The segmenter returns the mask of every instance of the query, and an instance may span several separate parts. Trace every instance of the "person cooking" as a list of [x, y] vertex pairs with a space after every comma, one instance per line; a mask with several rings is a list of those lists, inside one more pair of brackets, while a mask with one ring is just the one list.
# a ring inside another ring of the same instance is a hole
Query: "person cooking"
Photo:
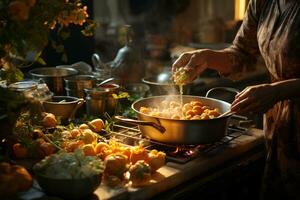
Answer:
[[197, 50], [191, 52], [183, 53], [174, 63], [172, 69], [175, 77], [180, 70], [186, 75], [183, 81], [184, 85], [192, 81], [207, 68], [217, 70], [222, 75], [235, 79], [246, 73], [255, 62], [260, 53], [264, 60], [272, 83], [252, 86], [245, 89], [237, 95], [231, 106], [231, 110], [240, 113], [255, 113], [260, 112], [264, 113], [264, 130], [267, 147], [267, 156], [262, 189], [262, 199], [300, 199], [300, 0], [250, 0], [243, 22], [233, 42], [232, 46], [223, 50], [216, 51], [207, 49]]

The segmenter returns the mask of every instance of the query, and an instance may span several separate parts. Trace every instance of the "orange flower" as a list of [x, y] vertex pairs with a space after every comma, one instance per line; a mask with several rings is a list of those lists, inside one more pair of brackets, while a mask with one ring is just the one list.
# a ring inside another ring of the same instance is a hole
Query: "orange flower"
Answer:
[[16, 1], [12, 1], [9, 5], [9, 8], [10, 18], [15, 21], [26, 21], [29, 17], [30, 8], [25, 2], [14, 0]]

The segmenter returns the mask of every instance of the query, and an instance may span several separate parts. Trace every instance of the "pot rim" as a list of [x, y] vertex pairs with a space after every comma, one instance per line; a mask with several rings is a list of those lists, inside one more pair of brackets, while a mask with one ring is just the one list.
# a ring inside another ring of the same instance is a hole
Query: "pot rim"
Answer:
[[[42, 78], [53, 77], [64, 77], [73, 76], [78, 74], [78, 70], [71, 68], [63, 68], [47, 67], [40, 67], [42, 68], [38, 68], [30, 70], [29, 73], [30, 75]], [[38, 73], [41, 72], [44, 70], [61, 71], [68, 71], [66, 72], [70, 74], [64, 75], [50, 75]]]
[[70, 96], [53, 96], [52, 99], [59, 98], [65, 99], [69, 99], [72, 101], [61, 102], [61, 103], [50, 101], [44, 101], [43, 103], [54, 105], [65, 105], [74, 104], [79, 103], [77, 102], [81, 99], [76, 97]]
[[[149, 115], [143, 113], [135, 109], [135, 105], [140, 102], [145, 101], [149, 99], [162, 98], [173, 96], [178, 97], [182, 96], [180, 95], [162, 95], [158, 96], [153, 96], [145, 98], [140, 99], [134, 102], [131, 106], [132, 109], [137, 113], [144, 116], [151, 117], [156, 119], [160, 119], [174, 121], [195, 121], [201, 122], [210, 121], [214, 121], [226, 119], [230, 117], [231, 117], [232, 114], [221, 117], [217, 117], [212, 119], [205, 119], [201, 120], [195, 119], [174, 119], [163, 117], [156, 117]], [[189, 97], [202, 99], [206, 99], [222, 103], [227, 105], [230, 106], [231, 104], [225, 101], [208, 97], [199, 96], [191, 95], [181, 95], [184, 97]]]
[[92, 75], [74, 75], [76, 76], [72, 76], [64, 78], [64, 81], [67, 82], [78, 82], [91, 81], [95, 81], [96, 79], [96, 77]]

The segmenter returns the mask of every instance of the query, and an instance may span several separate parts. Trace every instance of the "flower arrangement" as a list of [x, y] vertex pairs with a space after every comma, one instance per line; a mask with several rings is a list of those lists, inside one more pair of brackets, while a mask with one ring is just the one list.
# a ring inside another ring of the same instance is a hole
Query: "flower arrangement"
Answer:
[[46, 45], [50, 44], [58, 53], [62, 53], [62, 58], [66, 60], [66, 55], [64, 51], [64, 46], [58, 41], [51, 38], [50, 33], [51, 31], [56, 32], [60, 41], [69, 37], [70, 33], [68, 29], [71, 26], [75, 25], [83, 27], [81, 32], [86, 36], [91, 36], [95, 28], [93, 21], [88, 18], [87, 7], [82, 4], [82, 0], [0, 0], [0, 70], [1, 68], [0, 80], [6, 80], [8, 84], [22, 79], [23, 74], [19, 68], [20, 66], [29, 65], [36, 61], [42, 64], [45, 64], [44, 60], [40, 57], [42, 52]]

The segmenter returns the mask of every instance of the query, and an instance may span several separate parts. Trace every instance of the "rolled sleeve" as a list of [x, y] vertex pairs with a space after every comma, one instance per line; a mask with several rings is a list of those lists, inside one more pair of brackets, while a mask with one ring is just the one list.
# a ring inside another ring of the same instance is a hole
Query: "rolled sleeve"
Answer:
[[224, 51], [229, 57], [231, 63], [232, 69], [230, 74], [220, 74], [232, 79], [239, 79], [248, 72], [254, 70], [257, 58], [260, 54], [257, 38], [257, 34], [258, 24], [261, 8], [263, 5], [263, 0], [251, 0], [248, 5], [248, 7], [244, 17], [243, 22], [234, 40], [232, 45], [224, 50]]

